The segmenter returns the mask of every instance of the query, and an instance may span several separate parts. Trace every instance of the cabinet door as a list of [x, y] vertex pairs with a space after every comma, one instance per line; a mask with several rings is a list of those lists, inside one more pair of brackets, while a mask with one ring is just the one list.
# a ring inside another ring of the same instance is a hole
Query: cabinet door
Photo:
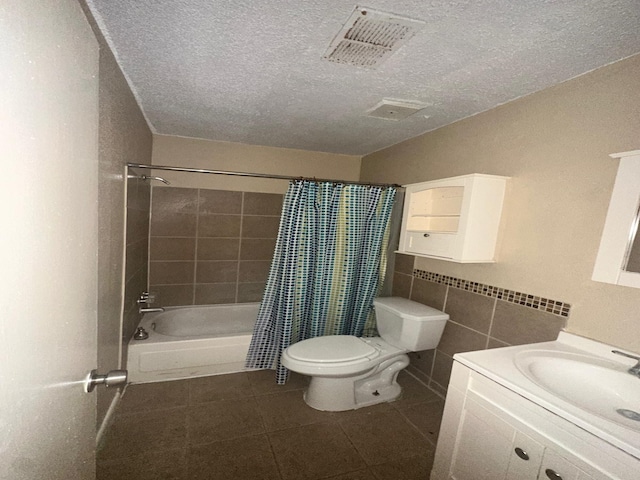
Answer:
[[430, 255], [448, 258], [452, 257], [452, 251], [455, 239], [453, 235], [449, 234], [443, 234], [419, 232], [406, 232], [406, 241], [404, 247], [405, 251], [409, 253], [418, 253], [422, 254], [427, 253]]
[[537, 478], [541, 463], [543, 458], [544, 446], [521, 432], [516, 431], [515, 438], [512, 446], [506, 480], [512, 480], [533, 479]]
[[546, 448], [538, 477], [538, 480], [578, 480], [578, 475], [583, 473], [576, 466], [553, 450], [547, 449]]
[[[514, 428], [471, 400], [467, 398], [458, 429], [457, 440], [450, 469], [450, 479], [461, 480], [491, 480], [504, 479], [509, 465], [515, 432]], [[536, 479], [534, 474], [530, 479]]]

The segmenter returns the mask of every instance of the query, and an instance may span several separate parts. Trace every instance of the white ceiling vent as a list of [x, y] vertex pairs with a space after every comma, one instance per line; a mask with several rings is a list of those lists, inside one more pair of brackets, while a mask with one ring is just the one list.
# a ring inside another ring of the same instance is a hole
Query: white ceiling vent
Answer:
[[424, 109], [431, 105], [425, 103], [413, 101], [403, 100], [385, 98], [371, 109], [366, 112], [368, 116], [390, 120], [399, 120], [404, 119]]
[[425, 22], [369, 9], [365, 7], [356, 7], [343, 28], [333, 40], [322, 58], [337, 63], [349, 64], [362, 67], [374, 68], [384, 61], [403, 44], [415, 35], [418, 30], [424, 26]]

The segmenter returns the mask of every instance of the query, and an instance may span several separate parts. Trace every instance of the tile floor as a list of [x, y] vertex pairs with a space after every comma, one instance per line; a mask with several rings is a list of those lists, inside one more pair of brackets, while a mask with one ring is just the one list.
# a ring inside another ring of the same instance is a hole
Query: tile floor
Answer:
[[394, 402], [347, 412], [330, 413], [317, 411], [307, 406], [301, 398], [307, 378], [294, 374], [285, 386], [275, 385], [274, 372], [266, 370], [207, 377], [186, 380], [128, 386], [114, 421], [98, 453], [97, 480], [188, 480], [221, 479], [301, 480], [428, 479], [444, 403], [442, 399], [406, 372], [400, 372], [399, 381], [404, 390], [402, 398]]

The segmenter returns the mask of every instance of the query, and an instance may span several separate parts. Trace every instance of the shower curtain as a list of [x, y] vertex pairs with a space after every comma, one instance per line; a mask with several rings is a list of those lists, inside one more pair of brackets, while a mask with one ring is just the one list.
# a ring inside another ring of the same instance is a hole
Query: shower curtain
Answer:
[[386, 267], [386, 248], [389, 236], [389, 220], [396, 192], [396, 188], [300, 180], [291, 182], [284, 200], [281, 221], [273, 259], [246, 362], [247, 368], [275, 368], [277, 383], [284, 384], [289, 371], [280, 364], [280, 356], [288, 346], [301, 340], [318, 336], [342, 334], [361, 336], [376, 335], [375, 320], [372, 303], [381, 286]]

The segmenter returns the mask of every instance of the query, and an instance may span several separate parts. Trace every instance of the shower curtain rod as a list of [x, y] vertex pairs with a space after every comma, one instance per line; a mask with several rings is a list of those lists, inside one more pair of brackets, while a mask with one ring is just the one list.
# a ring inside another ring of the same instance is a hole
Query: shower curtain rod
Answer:
[[302, 180], [318, 182], [326, 182], [361, 185], [385, 187], [402, 187], [397, 184], [374, 183], [366, 182], [350, 181], [331, 179], [324, 179], [301, 177], [287, 176], [257, 173], [215, 170], [202, 169], [183, 167], [178, 167], [158, 165], [151, 165], [132, 163], [128, 163], [127, 166], [130, 167], [182, 172], [193, 173], [199, 173], [223, 175], [251, 177], [287, 180]]

